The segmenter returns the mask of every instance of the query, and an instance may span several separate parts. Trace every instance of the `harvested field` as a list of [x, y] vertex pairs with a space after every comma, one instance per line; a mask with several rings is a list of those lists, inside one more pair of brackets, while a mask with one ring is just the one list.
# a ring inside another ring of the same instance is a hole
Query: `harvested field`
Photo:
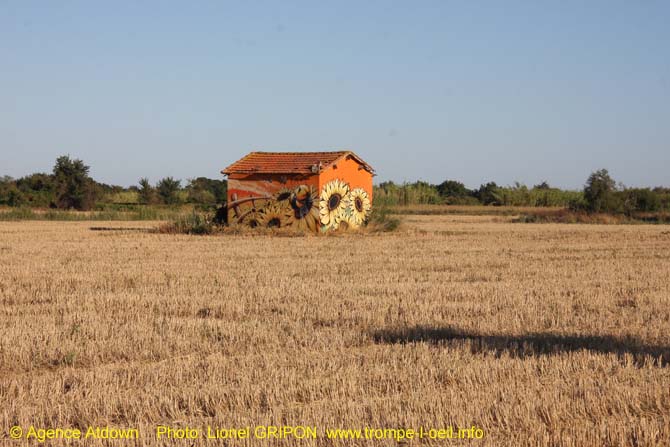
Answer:
[[[228, 428], [252, 427], [252, 438], [227, 441], [227, 445], [393, 445], [396, 441], [367, 439], [330, 440], [325, 429], [478, 427], [485, 435], [478, 441], [414, 439], [407, 444], [512, 446], [669, 445], [670, 437], [670, 226], [519, 224], [504, 222], [507, 216], [407, 216], [400, 232], [373, 235], [340, 235], [324, 237], [216, 236], [165, 235], [141, 231], [156, 222], [0, 222], [0, 445], [39, 445], [9, 439], [9, 427], [81, 428], [95, 425], [139, 430], [141, 440], [54, 441], [49, 445], [223, 445], [222, 441], [203, 438], [206, 426]], [[317, 426], [318, 439], [253, 439], [253, 426]], [[200, 429], [199, 440], [156, 439], [157, 425]]]

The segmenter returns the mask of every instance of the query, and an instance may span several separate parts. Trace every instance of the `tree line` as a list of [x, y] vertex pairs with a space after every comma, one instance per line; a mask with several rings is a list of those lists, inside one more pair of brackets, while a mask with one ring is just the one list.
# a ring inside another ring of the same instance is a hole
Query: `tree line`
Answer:
[[21, 206], [84, 210], [90, 210], [97, 206], [108, 204], [119, 204], [176, 205], [186, 203], [214, 205], [226, 202], [226, 181], [200, 177], [188, 180], [184, 186], [179, 178], [165, 177], [152, 186], [147, 178], [140, 179], [137, 186], [124, 187], [97, 182], [89, 176], [90, 167], [79, 159], [73, 159], [68, 156], [62, 156], [57, 158], [51, 173], [36, 173], [16, 179], [6, 176], [0, 178], [0, 205], [17, 207]]
[[546, 181], [530, 187], [517, 182], [510, 186], [500, 186], [493, 182], [486, 183], [475, 189], [469, 189], [461, 182], [454, 180], [447, 180], [439, 184], [433, 184], [422, 181], [398, 184], [391, 181], [381, 183], [374, 188], [374, 202], [378, 205], [403, 206], [429, 204], [472, 205], [544, 207], [562, 207], [577, 211], [614, 213], [652, 212], [670, 209], [670, 188], [661, 187], [649, 188], [629, 188], [615, 182], [605, 168], [592, 173], [587, 179], [583, 190], [565, 190], [550, 186]]
[[[592, 173], [587, 179], [583, 189], [579, 191], [565, 190], [550, 186], [546, 181], [530, 187], [519, 183], [509, 186], [500, 186], [493, 182], [486, 183], [475, 189], [470, 189], [458, 181], [450, 179], [436, 185], [422, 181], [398, 184], [391, 181], [384, 182], [374, 187], [374, 205], [400, 206], [429, 204], [511, 206], [544, 207], [562, 207], [580, 211], [612, 213], [652, 212], [670, 209], [670, 188], [628, 188], [616, 182], [604, 168]], [[227, 181], [201, 177], [189, 179], [183, 186], [181, 180], [168, 176], [152, 185], [147, 178], [141, 178], [136, 186], [124, 187], [99, 183], [89, 176], [90, 167], [80, 160], [65, 155], [57, 158], [51, 173], [36, 173], [16, 179], [6, 176], [0, 178], [0, 205], [13, 206], [45, 207], [67, 209], [88, 210], [108, 204], [118, 204], [177, 205], [186, 203], [209, 205], [220, 205], [226, 201]]]

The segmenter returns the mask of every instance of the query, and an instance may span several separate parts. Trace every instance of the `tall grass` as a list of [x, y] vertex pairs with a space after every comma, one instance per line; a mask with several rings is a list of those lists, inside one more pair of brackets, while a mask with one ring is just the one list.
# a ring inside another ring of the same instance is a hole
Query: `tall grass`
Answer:
[[194, 206], [169, 207], [163, 206], [122, 206], [116, 207], [114, 206], [106, 209], [91, 211], [83, 211], [48, 209], [36, 209], [24, 207], [15, 208], [11, 208], [0, 210], [0, 221], [25, 221], [32, 220], [55, 221], [91, 221], [102, 220], [119, 221], [164, 220], [177, 219], [194, 211]]
[[378, 206], [372, 210], [369, 221], [365, 229], [369, 232], [389, 232], [397, 230], [401, 223], [401, 219], [394, 215], [390, 207], [384, 206]]
[[187, 234], [202, 235], [211, 234], [217, 231], [221, 226], [214, 223], [212, 216], [194, 211], [190, 214], [181, 216], [175, 219], [160, 225], [156, 230], [158, 233], [169, 234]]
[[542, 210], [553, 211], [561, 208], [528, 207], [506, 206], [460, 205], [432, 205], [426, 204], [423, 205], [392, 206], [388, 207], [389, 211], [398, 215], [491, 215], [512, 216]]
[[619, 214], [607, 213], [588, 213], [584, 211], [576, 211], [565, 209], [545, 209], [528, 211], [519, 216], [514, 222], [525, 223], [558, 223], [581, 224], [665, 224], [670, 223], [670, 213], [666, 212], [642, 212], [632, 213], [628, 215], [620, 213]]

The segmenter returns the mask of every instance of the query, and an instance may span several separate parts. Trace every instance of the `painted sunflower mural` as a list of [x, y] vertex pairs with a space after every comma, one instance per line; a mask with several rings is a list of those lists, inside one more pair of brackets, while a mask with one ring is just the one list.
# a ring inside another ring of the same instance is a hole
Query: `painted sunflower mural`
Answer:
[[254, 208], [244, 213], [238, 220], [238, 223], [247, 226], [251, 228], [255, 228], [261, 225], [260, 220], [260, 212]]
[[319, 219], [318, 196], [314, 187], [306, 185], [299, 185], [293, 192], [290, 197], [289, 202], [293, 215], [294, 228], [316, 232], [319, 228]]
[[234, 211], [236, 215], [235, 222], [249, 227], [278, 228], [292, 227], [299, 230], [313, 232], [358, 229], [367, 222], [371, 209], [371, 201], [367, 192], [362, 188], [351, 189], [349, 183], [336, 179], [325, 184], [320, 193], [313, 185], [301, 184], [294, 188], [288, 188], [284, 187], [266, 196], [248, 197], [236, 202]]
[[274, 195], [274, 199], [276, 203], [285, 208], [290, 208], [290, 200], [293, 193], [292, 189], [286, 188], [282, 188]]
[[349, 192], [349, 185], [339, 179], [335, 179], [325, 184], [322, 189], [320, 196], [320, 202], [319, 209], [320, 221], [325, 230], [333, 230], [338, 229], [341, 221], [343, 220], [347, 202], [346, 197]]
[[345, 199], [346, 200], [344, 217], [350, 228], [359, 228], [366, 223], [370, 213], [371, 207], [371, 202], [367, 192], [361, 188], [355, 188], [348, 193]]
[[292, 224], [292, 217], [287, 208], [277, 201], [271, 201], [259, 212], [258, 222], [260, 226], [268, 228], [281, 228], [289, 226]]

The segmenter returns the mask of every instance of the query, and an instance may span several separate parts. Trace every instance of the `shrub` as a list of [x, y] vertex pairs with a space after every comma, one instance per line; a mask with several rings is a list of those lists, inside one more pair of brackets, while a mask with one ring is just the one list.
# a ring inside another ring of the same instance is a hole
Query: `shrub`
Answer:
[[21, 192], [16, 187], [12, 186], [8, 190], [6, 194], [6, 205], [13, 207], [23, 206], [26, 202], [25, 198]]
[[658, 196], [660, 209], [665, 210], [670, 210], [670, 188], [659, 187], [654, 187], [653, 192]]
[[397, 230], [399, 227], [401, 222], [399, 218], [391, 214], [391, 212], [386, 206], [381, 206], [373, 209], [366, 227], [370, 232], [389, 232]]
[[450, 198], [464, 198], [470, 196], [473, 192], [466, 188], [464, 184], [460, 182], [452, 180], [447, 180], [437, 186], [436, 188], [438, 192], [441, 197]]
[[180, 202], [179, 198], [178, 193], [181, 187], [181, 181], [177, 180], [172, 177], [165, 177], [159, 181], [156, 188], [158, 193], [162, 200], [166, 204], [175, 204]]
[[189, 203], [206, 204], [211, 204], [216, 203], [216, 198], [214, 194], [210, 191], [205, 189], [189, 189], [188, 192], [187, 200]]
[[580, 211], [584, 212], [583, 211], [587, 209], [588, 209], [588, 204], [583, 194], [570, 200], [568, 204], [568, 209], [575, 212]]
[[190, 179], [186, 188], [188, 192], [187, 200], [192, 203], [202, 203], [209, 204], [222, 203], [226, 201], [227, 189], [227, 181], [211, 179], [204, 177], [199, 177], [194, 179]]
[[624, 209], [628, 215], [635, 211], [646, 212], [651, 212], [658, 211], [661, 207], [661, 201], [659, 195], [648, 188], [632, 188], [626, 189], [622, 192], [623, 197]]
[[138, 183], [139, 183], [140, 187], [138, 190], [138, 199], [140, 203], [145, 204], [152, 204], [157, 202], [156, 191], [151, 185], [148, 179], [146, 177], [140, 179]]
[[212, 234], [215, 230], [216, 225], [215, 225], [211, 216], [194, 212], [192, 214], [185, 216], [159, 226], [157, 231], [160, 233], [175, 234], [188, 234], [201, 235]]

